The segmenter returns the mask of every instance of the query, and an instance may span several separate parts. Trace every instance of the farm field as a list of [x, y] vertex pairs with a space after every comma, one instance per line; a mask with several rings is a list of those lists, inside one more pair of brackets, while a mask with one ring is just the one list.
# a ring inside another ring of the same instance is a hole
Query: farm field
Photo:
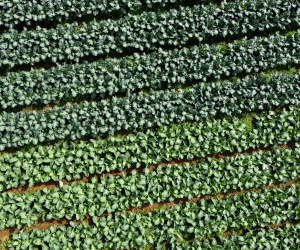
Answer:
[[300, 245], [300, 0], [110, 0], [1, 0], [0, 8], [0, 249], [238, 249], [299, 249]]

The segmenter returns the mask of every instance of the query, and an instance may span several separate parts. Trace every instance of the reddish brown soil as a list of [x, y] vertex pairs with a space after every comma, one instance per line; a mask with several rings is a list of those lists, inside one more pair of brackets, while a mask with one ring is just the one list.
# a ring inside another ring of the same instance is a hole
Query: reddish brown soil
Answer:
[[[169, 208], [177, 204], [181, 204], [187, 202], [197, 202], [203, 199], [208, 200], [212, 198], [223, 198], [234, 195], [238, 193], [242, 193], [258, 191], [262, 190], [266, 188], [275, 187], [287, 187], [293, 184], [300, 185], [300, 179], [298, 179], [285, 183], [276, 183], [269, 185], [264, 185], [259, 188], [254, 188], [243, 190], [238, 189], [227, 193], [219, 193], [215, 195], [204, 195], [200, 197], [195, 197], [190, 200], [187, 198], [178, 198], [171, 202], [170, 201], [160, 202], [155, 202], [153, 205], [147, 204], [142, 205], [142, 207], [133, 207], [125, 211], [125, 213], [138, 212], [143, 212], [152, 211], [159, 208]], [[44, 230], [54, 225], [58, 226], [64, 225], [68, 225], [70, 221], [63, 217], [62, 219], [58, 220], [52, 220], [44, 222], [40, 222], [33, 226], [29, 227], [23, 227], [27, 229], [32, 230], [36, 228], [40, 230]], [[0, 231], [0, 243], [4, 242], [4, 241], [8, 240], [11, 234], [21, 232], [16, 228], [7, 228], [7, 229]], [[92, 218], [93, 217], [89, 216], [82, 220], [88, 223], [92, 223]], [[74, 217], [71, 221], [78, 222], [83, 222], [76, 220]], [[107, 216], [109, 213], [105, 212], [102, 216]]]
[[[43, 189], [44, 187], [53, 188], [59, 185], [59, 182], [53, 180], [43, 183], [37, 183], [31, 187], [27, 186], [29, 185], [20, 186], [17, 188], [10, 188], [4, 192], [22, 193], [26, 191], [31, 193]], [[240, 152], [229, 152], [213, 154], [207, 156], [215, 160], [226, 157], [233, 157], [237, 155], [244, 154], [251, 154], [255, 152], [263, 151], [264, 152], [273, 150], [272, 147], [258, 147], [260, 148], [250, 149]], [[178, 160], [174, 159], [170, 162], [165, 161], [157, 164], [154, 164], [149, 167], [150, 171], [154, 171], [156, 167], [160, 166], [165, 167], [170, 163], [173, 167], [175, 164], [182, 165], [188, 162], [194, 164], [205, 158], [195, 158], [191, 160], [182, 159], [184, 160]], [[111, 175], [117, 176], [118, 175], [122, 176], [124, 173], [129, 174], [134, 170], [138, 172], [143, 172], [146, 167], [142, 167], [138, 168], [134, 167], [132, 168], [128, 168], [121, 171], [117, 170], [112, 172], [103, 172], [107, 177]], [[90, 175], [89, 177], [83, 176], [79, 179], [74, 178], [69, 181], [63, 178], [62, 182], [67, 185], [75, 181], [90, 182], [92, 177], [101, 178], [101, 174], [96, 174], [94, 175]], [[287, 144], [280, 145], [276, 148], [289, 148], [295, 145], [295, 142], [290, 142]]]

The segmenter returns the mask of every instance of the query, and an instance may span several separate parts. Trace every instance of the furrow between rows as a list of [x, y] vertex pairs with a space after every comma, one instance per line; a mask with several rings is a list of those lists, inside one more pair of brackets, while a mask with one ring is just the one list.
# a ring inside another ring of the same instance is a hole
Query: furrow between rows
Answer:
[[[171, 242], [179, 238], [188, 240], [192, 236], [195, 238], [204, 237], [206, 238], [216, 234], [222, 234], [229, 230], [253, 228], [257, 226], [264, 227], [270, 224], [279, 223], [293, 219], [299, 219], [297, 207], [299, 202], [299, 189], [294, 187], [295, 182], [298, 187], [300, 181], [292, 181], [287, 183], [281, 184], [264, 185], [264, 187], [246, 190], [241, 192], [237, 191], [224, 194], [219, 194], [215, 196], [204, 196], [189, 200], [186, 198], [163, 204], [155, 204], [151, 207], [145, 207], [139, 212], [133, 208], [129, 211], [121, 213], [115, 213], [99, 217], [91, 217], [84, 222], [78, 224], [71, 221], [67, 228], [63, 226], [40, 230], [38, 224], [35, 229], [28, 232], [19, 232], [20, 237], [16, 234], [12, 236], [11, 241], [7, 244], [14, 244], [18, 242], [27, 246], [39, 244], [36, 240], [44, 242], [46, 245], [54, 243], [45, 236], [50, 234], [53, 241], [60, 241], [61, 237], [55, 238], [56, 233], [68, 235], [64, 242], [66, 247], [90, 244], [86, 241], [92, 241], [95, 246], [125, 248], [145, 246], [150, 243], [160, 244], [165, 241]], [[83, 236], [81, 240], [71, 237], [75, 233]], [[231, 221], [230, 217], [245, 218], [242, 220], [237, 220]], [[65, 224], [65, 221], [51, 221], [55, 224]], [[1, 235], [7, 240], [9, 229], [4, 236], [2, 230]], [[101, 233], [101, 237], [94, 237], [95, 231]], [[113, 229], [113, 233], [103, 229], [106, 227]], [[117, 237], [119, 240], [112, 241], [112, 237]], [[154, 236], [160, 231], [159, 238]], [[82, 235], [82, 230], [89, 235]], [[239, 208], [243, 205], [243, 209]], [[173, 212], [175, 217], [172, 217]]]

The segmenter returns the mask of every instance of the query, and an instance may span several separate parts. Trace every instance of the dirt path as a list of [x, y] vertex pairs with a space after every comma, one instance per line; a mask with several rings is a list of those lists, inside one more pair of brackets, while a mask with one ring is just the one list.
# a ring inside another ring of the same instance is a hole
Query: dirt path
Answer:
[[[296, 179], [285, 183], [275, 183], [271, 185], [264, 185], [259, 188], [254, 188], [242, 190], [238, 189], [227, 193], [219, 193], [215, 195], [204, 195], [200, 197], [195, 197], [190, 200], [187, 198], [178, 198], [171, 202], [170, 201], [160, 202], [156, 202], [152, 205], [148, 204], [145, 204], [140, 207], [133, 207], [125, 211], [125, 213], [138, 212], [143, 212], [152, 211], [159, 208], [169, 208], [177, 204], [180, 204], [188, 202], [197, 202], [203, 199], [208, 200], [212, 198], [223, 198], [227, 197], [232, 196], [238, 193], [254, 192], [259, 191], [266, 188], [275, 187], [286, 187], [290, 186], [294, 184], [300, 185], [300, 179]], [[75, 217], [71, 220], [67, 220], [65, 217], [59, 220], [52, 220], [44, 222], [40, 222], [33, 226], [29, 227], [22, 227], [25, 229], [32, 230], [36, 228], [40, 230], [44, 230], [54, 225], [58, 226], [64, 225], [68, 225], [70, 221], [79, 222], [79, 223], [84, 221], [88, 223], [92, 223], [92, 217], [88, 215], [84, 220], [80, 221], [76, 220]], [[18, 233], [21, 231], [16, 228], [7, 228], [7, 229], [0, 231], [0, 243], [1, 243], [9, 239], [10, 236], [14, 233]], [[101, 217], [109, 215], [106, 211]]]
[[[212, 158], [215, 160], [222, 158], [228, 157], [232, 157], [243, 154], [250, 154], [261, 151], [263, 152], [272, 151], [272, 147], [260, 147], [258, 148], [245, 150], [241, 152], [236, 151], [234, 152], [229, 152], [212, 154], [202, 158], [195, 158], [191, 160], [178, 160], [174, 159], [169, 162], [165, 161], [157, 164], [154, 164], [149, 167], [150, 171], [154, 171], [159, 165], [165, 167], [170, 163], [173, 167], [175, 164], [182, 165], [186, 163], [190, 163], [195, 164], [206, 158]], [[37, 183], [30, 187], [28, 185], [20, 186], [17, 188], [11, 188], [3, 192], [9, 192], [18, 193], [31, 192], [29, 193], [35, 192], [44, 188], [47, 187], [51, 189], [59, 185], [59, 182], [51, 180], [47, 182], [41, 183]], [[106, 172], [102, 173], [108, 177], [111, 175], [118, 176], [116, 175], [122, 176], [125, 172], [128, 176], [134, 170], [140, 173], [144, 171], [146, 167], [142, 167], [138, 168], [135, 167], [131, 168], [127, 168], [121, 171], [118, 170], [110, 172]], [[90, 182], [93, 177], [101, 178], [102, 174], [94, 174], [87, 177], [83, 176], [79, 179], [72, 178], [69, 182], [67, 179], [62, 179], [63, 184], [67, 185], [73, 182], [77, 181], [86, 182]], [[275, 148], [289, 148], [295, 145], [295, 142], [290, 142], [287, 144], [280, 145]]]

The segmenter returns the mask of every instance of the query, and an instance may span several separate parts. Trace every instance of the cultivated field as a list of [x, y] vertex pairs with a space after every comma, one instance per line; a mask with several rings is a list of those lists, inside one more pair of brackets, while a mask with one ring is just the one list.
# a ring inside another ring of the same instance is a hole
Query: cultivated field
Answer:
[[0, 249], [244, 249], [299, 249], [300, 243], [300, 0], [294, 0], [80, 0], [0, 0]]

